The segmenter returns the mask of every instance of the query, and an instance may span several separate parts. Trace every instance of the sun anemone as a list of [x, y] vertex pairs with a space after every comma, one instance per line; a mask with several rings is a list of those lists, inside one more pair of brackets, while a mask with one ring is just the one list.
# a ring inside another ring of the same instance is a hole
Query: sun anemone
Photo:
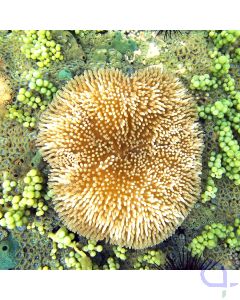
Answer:
[[188, 94], [179, 80], [157, 68], [147, 68], [138, 71], [130, 77], [115, 69], [103, 69], [96, 71], [87, 71], [82, 75], [70, 80], [66, 86], [56, 94], [55, 98], [41, 117], [37, 143], [44, 158], [50, 165], [49, 183], [54, 195], [55, 208], [60, 217], [70, 230], [91, 239], [100, 240], [105, 239], [113, 244], [139, 249], [157, 244], [169, 237], [182, 222], [196, 201], [200, 191], [201, 156], [203, 142], [197, 119], [196, 104]]

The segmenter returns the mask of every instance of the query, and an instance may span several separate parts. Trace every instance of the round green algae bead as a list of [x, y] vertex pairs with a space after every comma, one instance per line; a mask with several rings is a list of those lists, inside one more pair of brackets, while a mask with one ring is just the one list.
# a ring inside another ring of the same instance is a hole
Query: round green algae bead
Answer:
[[65, 236], [63, 240], [63, 244], [68, 245], [72, 244], [71, 243], [71, 238], [69, 236]]
[[76, 264], [77, 261], [76, 260], [74, 257], [70, 257], [68, 260], [68, 262], [71, 266], [72, 265]]
[[223, 65], [224, 64], [228, 61], [227, 57], [225, 56], [220, 56], [218, 59], [219, 63]]
[[38, 204], [38, 208], [42, 208], [44, 204], [43, 202], [39, 202]]
[[33, 176], [32, 179], [33, 183], [40, 183], [41, 182], [41, 178], [38, 176]]
[[48, 87], [49, 83], [49, 81], [47, 80], [43, 80], [43, 85], [44, 87]]
[[33, 199], [34, 197], [35, 196], [33, 191], [29, 191], [28, 193], [27, 191], [27, 198]]
[[41, 73], [38, 71], [34, 71], [32, 75], [34, 78], [40, 78], [41, 77]]
[[[204, 239], [202, 236], [198, 236], [197, 239], [199, 243], [203, 243]], [[196, 241], [197, 240], [193, 241], [196, 242]]]
[[41, 95], [42, 94], [46, 94], [47, 93], [47, 89], [44, 87], [43, 86], [40, 90]]
[[222, 65], [218, 63], [216, 65], [215, 63], [215, 68], [216, 70], [220, 70], [222, 67]]
[[121, 260], [126, 260], [126, 255], [124, 254], [120, 254], [119, 257]]
[[31, 185], [34, 183], [30, 183], [32, 184], [27, 186], [24, 188], [24, 191], [35, 191], [35, 189], [34, 185]]
[[86, 245], [81, 249], [85, 252], [88, 252], [89, 248], [88, 250], [88, 245]]
[[24, 88], [20, 88], [19, 90], [19, 94], [23, 95], [24, 93], [25, 95], [26, 89]]
[[21, 102], [25, 100], [26, 99], [25, 95], [21, 94], [20, 93], [17, 97], [17, 100], [21, 101]]
[[32, 96], [32, 95], [30, 91], [26, 91], [25, 94], [26, 97], [29, 98]]
[[90, 244], [88, 246], [88, 250], [90, 251], [94, 250], [95, 246], [94, 248], [94, 245]]
[[17, 182], [15, 181], [11, 181], [10, 183], [10, 187], [16, 187], [17, 186]]
[[30, 176], [26, 176], [24, 179], [24, 183], [28, 184], [31, 183], [31, 177]]
[[36, 216], [40, 216], [39, 217], [44, 215], [44, 212], [40, 210], [36, 212]]
[[103, 246], [101, 245], [99, 245], [94, 249], [98, 252], [102, 252], [103, 250]]
[[34, 187], [36, 191], [41, 191], [42, 189], [42, 185], [38, 183], [37, 184], [36, 183]]
[[39, 68], [43, 68], [44, 66], [43, 62], [37, 62], [37, 64]]
[[48, 210], [48, 206], [46, 205], [45, 204], [42, 208], [43, 211], [47, 211]]
[[42, 87], [43, 85], [43, 80], [40, 78], [39, 77], [36, 81], [36, 85], [39, 87]]
[[7, 225], [6, 220], [7, 219], [3, 218], [0, 220], [0, 224], [2, 227], [6, 227]]
[[31, 82], [29, 83], [29, 87], [31, 90], [35, 90], [36, 86], [35, 82]]
[[34, 199], [33, 198], [29, 198], [27, 201], [27, 205], [30, 207], [33, 207], [34, 203]]
[[38, 228], [39, 231], [44, 231], [44, 228], [41, 224]]
[[4, 182], [3, 180], [2, 186], [4, 189], [8, 187], [10, 187], [10, 180], [5, 180]]
[[90, 251], [89, 254], [91, 257], [95, 257], [96, 255], [96, 251], [92, 250], [94, 251]]
[[31, 169], [27, 174], [27, 176], [33, 177], [37, 175], [38, 171], [35, 169]]
[[15, 203], [16, 204], [12, 204], [12, 209], [16, 211], [19, 209], [19, 205]]
[[59, 237], [61, 239], [65, 237], [67, 233], [65, 228], [60, 228], [57, 232], [56, 234], [58, 238]]

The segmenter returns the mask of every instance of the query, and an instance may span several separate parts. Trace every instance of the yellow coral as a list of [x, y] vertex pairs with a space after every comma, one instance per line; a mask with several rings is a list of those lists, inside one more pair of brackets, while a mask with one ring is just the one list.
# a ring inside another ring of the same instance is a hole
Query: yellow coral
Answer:
[[49, 181], [54, 193], [55, 208], [66, 225], [71, 230], [94, 240], [105, 239], [111, 243], [134, 248], [143, 248], [157, 244], [169, 237], [182, 222], [196, 201], [200, 191], [200, 182], [202, 143], [202, 138], [197, 121], [197, 112], [195, 104], [182, 85], [176, 78], [155, 68], [148, 68], [136, 72], [132, 77], [128, 77], [118, 70], [101, 70], [94, 72], [86, 72], [81, 76], [74, 78], [58, 93], [46, 112], [42, 115], [39, 127], [38, 145], [45, 160], [50, 164], [51, 170]]

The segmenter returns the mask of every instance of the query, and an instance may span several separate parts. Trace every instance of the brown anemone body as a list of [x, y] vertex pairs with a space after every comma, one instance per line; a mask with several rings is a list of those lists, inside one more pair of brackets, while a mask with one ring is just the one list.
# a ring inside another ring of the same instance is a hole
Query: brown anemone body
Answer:
[[183, 86], [176, 78], [155, 68], [149, 68], [138, 71], [130, 77], [117, 70], [100, 70], [95, 72], [89, 71], [71, 80], [57, 95], [41, 118], [39, 126], [38, 145], [45, 160], [49, 163], [51, 170], [49, 181], [54, 194], [55, 209], [69, 229], [88, 238], [99, 240], [105, 239], [113, 244], [139, 249], [157, 244], [169, 237], [183, 221], [196, 201], [200, 191], [201, 156], [202, 150], [202, 137], [197, 120], [196, 105]]

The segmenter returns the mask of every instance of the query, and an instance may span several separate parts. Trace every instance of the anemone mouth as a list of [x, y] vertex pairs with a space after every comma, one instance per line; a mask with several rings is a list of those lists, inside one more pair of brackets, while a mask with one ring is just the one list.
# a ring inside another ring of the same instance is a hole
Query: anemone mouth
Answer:
[[197, 122], [197, 112], [194, 102], [177, 79], [155, 68], [148, 68], [137, 72], [130, 78], [118, 70], [100, 70], [96, 72], [88, 72], [72, 80], [60, 91], [41, 117], [37, 143], [45, 160], [50, 164], [51, 170], [49, 181], [55, 195], [54, 200], [56, 210], [66, 225], [73, 231], [92, 239], [105, 239], [113, 244], [140, 249], [157, 244], [171, 235], [184, 219], [197, 199], [200, 192], [202, 137]]

